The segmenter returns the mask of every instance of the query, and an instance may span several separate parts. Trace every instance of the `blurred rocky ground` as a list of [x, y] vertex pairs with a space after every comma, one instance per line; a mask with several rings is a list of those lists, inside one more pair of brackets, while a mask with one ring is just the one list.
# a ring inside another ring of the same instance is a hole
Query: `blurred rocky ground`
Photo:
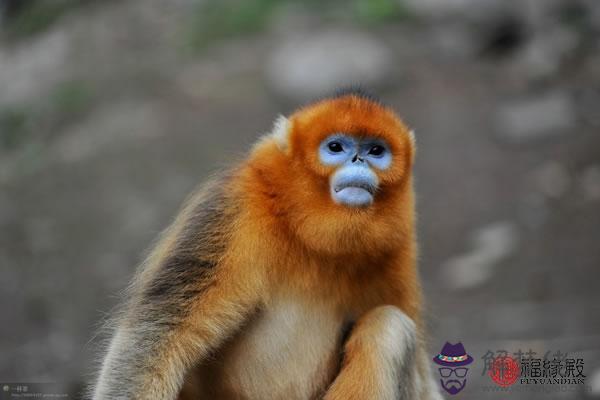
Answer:
[[600, 396], [600, 76], [600, 4], [594, 0], [364, 0], [296, 3], [291, 1], [141, 0], [101, 1], [86, 0], [0, 0], [0, 86], [0, 381], [61, 382], [75, 398], [93, 372], [98, 330], [150, 244], [173, 217], [185, 196], [211, 172], [238, 158], [279, 113], [285, 113], [339, 85], [362, 83], [372, 88], [415, 129], [419, 149], [416, 169], [422, 274], [426, 293], [432, 357], [446, 341], [462, 341], [475, 360], [463, 399], [504, 398], [505, 394], [482, 392], [491, 379], [481, 374], [486, 350], [563, 351], [585, 359], [586, 390], [561, 393], [512, 392], [510, 398], [586, 399]]

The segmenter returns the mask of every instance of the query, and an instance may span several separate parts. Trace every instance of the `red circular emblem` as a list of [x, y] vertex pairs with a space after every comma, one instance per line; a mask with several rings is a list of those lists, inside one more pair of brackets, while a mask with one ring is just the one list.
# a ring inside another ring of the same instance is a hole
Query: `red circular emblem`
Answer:
[[495, 382], [500, 386], [507, 387], [515, 383], [518, 378], [520, 374], [520, 369], [518, 364], [516, 360], [510, 357], [506, 356], [507, 357], [499, 357], [495, 358], [491, 367], [488, 373], [491, 378]]

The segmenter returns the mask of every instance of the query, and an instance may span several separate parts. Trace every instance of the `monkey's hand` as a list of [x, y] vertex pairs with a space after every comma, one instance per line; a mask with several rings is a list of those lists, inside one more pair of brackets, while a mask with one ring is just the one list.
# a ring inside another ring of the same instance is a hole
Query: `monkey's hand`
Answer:
[[414, 388], [416, 372], [417, 339], [415, 323], [403, 312], [395, 306], [387, 305], [375, 308], [368, 312], [357, 321], [344, 348], [344, 358], [341, 371], [325, 395], [323, 400], [384, 400], [413, 399], [417, 398], [418, 388]]

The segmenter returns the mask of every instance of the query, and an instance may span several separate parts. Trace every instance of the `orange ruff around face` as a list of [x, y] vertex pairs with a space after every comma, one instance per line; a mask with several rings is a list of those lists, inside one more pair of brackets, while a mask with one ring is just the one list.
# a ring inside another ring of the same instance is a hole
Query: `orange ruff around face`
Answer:
[[[368, 254], [372, 256], [396, 250], [402, 242], [407, 243], [411, 241], [414, 208], [411, 178], [411, 171], [415, 149], [411, 134], [402, 121], [389, 109], [376, 102], [358, 95], [349, 94], [341, 97], [326, 99], [299, 110], [289, 118], [289, 123], [275, 135], [268, 136], [257, 145], [251, 157], [249, 165], [254, 173], [254, 184], [260, 187], [263, 195], [255, 199], [261, 203], [257, 208], [263, 208], [266, 203], [274, 223], [292, 234], [310, 250], [325, 254]], [[384, 140], [391, 150], [392, 162], [388, 168], [376, 171], [379, 184], [372, 206], [359, 209], [350, 208], [334, 203], [330, 197], [329, 181], [337, 167], [322, 164], [318, 155], [319, 146], [324, 139], [338, 132], [358, 138], [372, 137]]]

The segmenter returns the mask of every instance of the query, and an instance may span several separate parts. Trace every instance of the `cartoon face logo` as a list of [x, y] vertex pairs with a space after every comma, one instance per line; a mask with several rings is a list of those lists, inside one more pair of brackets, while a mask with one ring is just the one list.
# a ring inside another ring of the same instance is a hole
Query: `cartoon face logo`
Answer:
[[452, 395], [456, 394], [464, 388], [466, 384], [466, 376], [469, 368], [459, 367], [452, 368], [450, 367], [443, 367], [438, 369], [441, 377], [440, 381], [442, 388]]
[[440, 376], [440, 383], [442, 388], [447, 392], [452, 395], [459, 393], [466, 385], [468, 369], [465, 366], [473, 363], [473, 358], [467, 354], [462, 342], [453, 345], [447, 341], [439, 354], [433, 358], [434, 362], [441, 366], [438, 369]]

